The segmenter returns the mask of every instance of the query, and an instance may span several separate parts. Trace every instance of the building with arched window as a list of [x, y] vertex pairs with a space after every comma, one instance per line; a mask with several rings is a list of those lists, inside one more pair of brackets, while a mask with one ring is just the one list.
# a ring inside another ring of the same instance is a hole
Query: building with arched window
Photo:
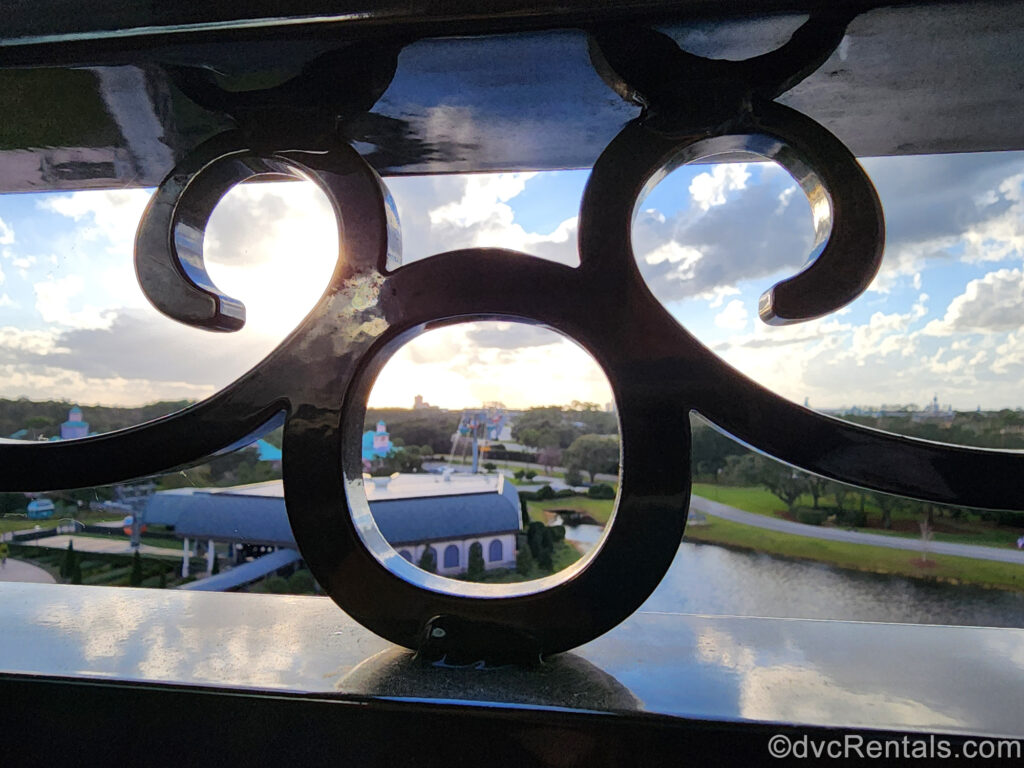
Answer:
[[469, 563], [469, 549], [475, 541], [481, 544], [486, 569], [514, 568], [516, 559], [516, 538], [521, 528], [521, 515], [518, 494], [513, 484], [505, 482], [503, 476], [403, 474], [388, 481], [367, 483], [367, 496], [376, 523], [385, 539], [405, 558], [418, 565], [427, 547], [434, 548], [437, 573], [454, 576], [466, 571]]
[[[517, 536], [522, 526], [518, 492], [500, 476], [423, 474], [401, 474], [391, 478], [375, 478], [364, 486], [377, 528], [400, 556], [418, 566], [427, 548], [433, 548], [436, 573], [455, 576], [467, 570], [471, 545], [480, 542], [486, 570], [515, 567]], [[189, 551], [189, 542], [206, 541], [209, 550], [215, 542], [230, 542], [239, 553], [246, 544], [293, 550], [297, 549], [285, 510], [281, 480], [229, 488], [184, 488], [156, 493], [148, 501], [144, 516], [146, 523], [173, 526], [175, 534], [185, 541], [184, 553]]]

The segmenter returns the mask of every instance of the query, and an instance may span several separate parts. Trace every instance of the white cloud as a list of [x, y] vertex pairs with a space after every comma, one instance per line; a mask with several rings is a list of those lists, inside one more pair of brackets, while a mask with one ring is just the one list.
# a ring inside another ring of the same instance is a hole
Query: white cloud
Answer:
[[[12, 299], [9, 294], [5, 292], [0, 297], [0, 308], [14, 308], [20, 305]], [[2, 274], [0, 274], [0, 283], [2, 283]]]
[[17, 354], [26, 353], [33, 355], [46, 355], [67, 351], [59, 346], [57, 335], [51, 330], [27, 330], [11, 326], [7, 326], [0, 329], [0, 359], [7, 361], [13, 360]]
[[1020, 329], [1024, 324], [1024, 273], [1019, 269], [1000, 269], [968, 283], [963, 293], [951, 301], [943, 318], [931, 321], [924, 329], [925, 335], [946, 336], [956, 332], [993, 333]]
[[10, 245], [14, 243], [15, 239], [14, 230], [0, 217], [0, 245]]
[[132, 246], [141, 216], [151, 196], [150, 191], [139, 189], [122, 190], [88, 191], [75, 192], [68, 195], [46, 198], [39, 204], [42, 209], [52, 211], [82, 224], [77, 231], [77, 236], [86, 240], [104, 238], [109, 241], [111, 250], [121, 251]]
[[739, 289], [734, 286], [725, 286], [716, 289], [701, 297], [710, 299], [708, 307], [713, 309], [721, 306], [727, 296], [740, 294]]
[[27, 256], [25, 257], [14, 257], [11, 261], [12, 266], [16, 268], [22, 278], [27, 278], [29, 269], [36, 264], [37, 260], [35, 256]]
[[721, 328], [738, 331], [746, 328], [748, 321], [748, 312], [741, 300], [736, 299], [729, 302], [723, 310], [715, 316], [714, 323]]
[[[409, 406], [415, 394], [421, 394], [428, 402], [444, 407], [457, 408], [489, 401], [500, 401], [513, 408], [539, 404], [569, 403], [573, 400], [603, 403], [612, 400], [611, 389], [603, 372], [590, 355], [574, 343], [549, 330], [529, 325], [486, 322], [459, 324], [421, 334], [403, 347], [388, 361], [375, 383], [368, 402], [374, 406]], [[514, 346], [525, 334], [530, 346]]]
[[481, 174], [467, 177], [464, 193], [460, 200], [444, 204], [429, 211], [429, 217], [432, 224], [441, 224], [446, 223], [465, 228], [484, 223], [498, 223], [511, 226], [514, 216], [512, 209], [504, 203], [520, 194], [525, 188], [526, 182], [537, 174], [531, 173], [503, 173], [501, 174]]
[[112, 308], [98, 308], [90, 304], [83, 305], [78, 309], [71, 309], [75, 300], [83, 291], [85, 283], [80, 275], [74, 274], [58, 279], [36, 283], [34, 287], [36, 298], [36, 308], [45, 322], [70, 328], [89, 329], [104, 329], [110, 327], [115, 314]]
[[[745, 163], [716, 164], [711, 171], [702, 173], [694, 177], [689, 187], [689, 191], [692, 199], [702, 210], [706, 211], [712, 207], [724, 204], [726, 200], [726, 192], [745, 189], [750, 176]], [[785, 203], [780, 196], [779, 203]]]

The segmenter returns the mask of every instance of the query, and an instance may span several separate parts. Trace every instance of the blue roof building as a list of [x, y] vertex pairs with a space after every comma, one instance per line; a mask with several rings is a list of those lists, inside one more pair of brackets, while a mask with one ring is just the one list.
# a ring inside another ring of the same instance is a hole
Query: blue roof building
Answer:
[[[418, 565], [425, 552], [432, 548], [438, 574], [455, 575], [467, 570], [469, 549], [475, 541], [480, 543], [487, 569], [515, 567], [516, 539], [522, 525], [517, 489], [499, 476], [462, 475], [448, 476], [410, 474], [366, 480], [366, 493], [375, 521], [384, 538], [406, 559]], [[148, 499], [144, 520], [148, 525], [172, 525], [176, 534], [184, 538], [293, 549], [297, 546], [287, 518], [281, 480], [229, 488], [185, 488], [159, 492]]]
[[75, 404], [69, 411], [67, 420], [60, 425], [60, 440], [70, 439], [81, 438], [88, 436], [89, 432], [89, 423], [84, 421], [81, 409]]

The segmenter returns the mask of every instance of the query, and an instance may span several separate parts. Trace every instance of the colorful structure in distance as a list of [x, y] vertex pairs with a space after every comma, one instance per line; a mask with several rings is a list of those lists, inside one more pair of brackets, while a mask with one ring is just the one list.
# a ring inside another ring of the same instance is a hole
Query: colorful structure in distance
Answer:
[[60, 425], [60, 440], [80, 438], [85, 437], [89, 435], [89, 423], [84, 421], [81, 409], [76, 405], [69, 410], [67, 420]]
[[376, 458], [382, 458], [388, 455], [393, 448], [385, 421], [379, 421], [376, 426], [376, 431], [367, 431], [363, 433], [362, 440], [362, 457], [364, 465], [368, 466]]

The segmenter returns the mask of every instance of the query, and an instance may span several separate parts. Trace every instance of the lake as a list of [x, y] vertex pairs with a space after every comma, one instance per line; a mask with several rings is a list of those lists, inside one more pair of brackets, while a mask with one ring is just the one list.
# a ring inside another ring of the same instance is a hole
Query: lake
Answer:
[[[1024, 627], [1024, 594], [965, 585], [957, 585], [838, 569], [825, 564], [789, 560], [769, 555], [736, 551], [713, 545], [683, 542], [666, 577], [640, 610], [702, 614], [1006, 627]], [[600, 536], [601, 530], [594, 526], [567, 527], [567, 539], [593, 544]]]

